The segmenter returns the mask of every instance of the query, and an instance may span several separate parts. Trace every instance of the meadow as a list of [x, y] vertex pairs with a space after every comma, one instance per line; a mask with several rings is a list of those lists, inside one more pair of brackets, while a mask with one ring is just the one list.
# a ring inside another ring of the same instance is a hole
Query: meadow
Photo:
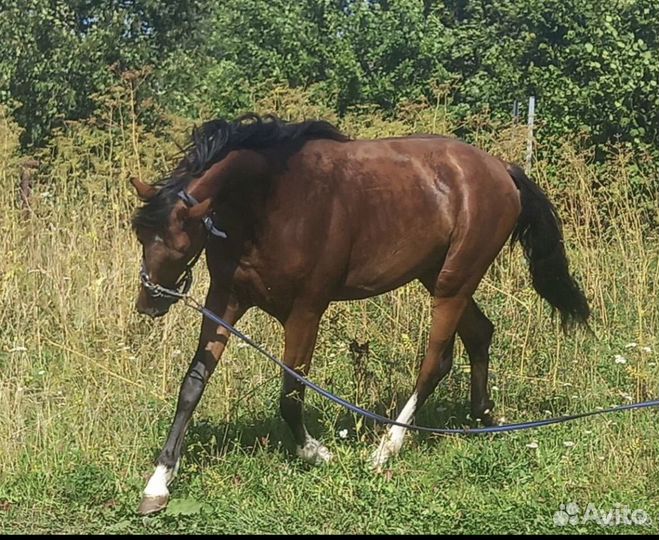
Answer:
[[[107, 97], [102, 113], [92, 120], [69, 123], [39, 155], [40, 165], [28, 208], [19, 203], [19, 128], [0, 111], [0, 533], [469, 533], [656, 532], [659, 521], [659, 427], [655, 410], [622, 413], [517, 433], [477, 437], [410, 435], [400, 456], [380, 475], [369, 470], [368, 458], [383, 430], [308, 392], [306, 409], [311, 429], [335, 454], [333, 463], [316, 469], [295, 460], [292, 439], [278, 413], [281, 374], [273, 365], [237, 341], [231, 341], [196, 413], [168, 510], [144, 519], [134, 512], [174, 413], [178, 388], [195, 347], [200, 320], [197, 313], [179, 304], [165, 318], [153, 321], [134, 312], [141, 252], [130, 228], [130, 215], [138, 203], [127, 181], [133, 173], [150, 182], [172, 166], [177, 142], [182, 142], [191, 122], [172, 117], [167, 134], [147, 132], [131, 109], [130, 97], [120, 91]], [[549, 158], [534, 162], [532, 176], [554, 201], [563, 220], [569, 260], [592, 305], [592, 334], [580, 329], [566, 335], [533, 289], [520, 247], [503, 250], [479, 288], [476, 299], [495, 325], [490, 384], [498, 418], [507, 423], [557, 416], [658, 397], [659, 393], [659, 235], [651, 223], [659, 221], [659, 199], [655, 193], [640, 199], [631, 187], [651, 182], [634, 163], [641, 158], [626, 151], [612, 152], [605, 163], [595, 163], [576, 141], [566, 140]], [[360, 302], [334, 304], [324, 318], [311, 372], [313, 381], [366, 408], [392, 416], [409, 396], [426, 343], [431, 300], [416, 283], [384, 295]], [[455, 133], [439, 102], [410, 105], [388, 120], [372, 109], [350, 113], [338, 121], [329, 111], [313, 106], [309, 96], [277, 91], [254, 106], [260, 112], [277, 111], [284, 119], [320, 116], [335, 120], [351, 136], [366, 138], [416, 132]], [[458, 342], [453, 370], [417, 416], [418, 424], [456, 427], [475, 424], [468, 416], [469, 362]], [[483, 123], [483, 130], [474, 130], [475, 144], [505, 159], [521, 162], [526, 144], [524, 126]], [[554, 524], [555, 513], [575, 502], [583, 513], [590, 503], [603, 512], [641, 509], [653, 521], [642, 525]], [[276, 321], [253, 309], [238, 327], [280, 356], [284, 338]], [[202, 258], [195, 270], [194, 296], [202, 299], [208, 283]], [[356, 356], [349, 345], [368, 343], [368, 353]]]

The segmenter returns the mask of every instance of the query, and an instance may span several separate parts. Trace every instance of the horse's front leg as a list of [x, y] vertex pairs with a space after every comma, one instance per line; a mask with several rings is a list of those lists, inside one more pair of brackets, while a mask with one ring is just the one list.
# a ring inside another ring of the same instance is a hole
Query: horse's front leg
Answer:
[[[229, 335], [227, 330], [204, 317], [197, 349], [190, 366], [181, 384], [175, 416], [166, 442], [155, 464], [156, 468], [145, 489], [138, 512], [144, 515], [156, 512], [166, 507], [169, 496], [168, 486], [173, 479], [178, 469], [185, 434], [193, 413], [201, 397], [205, 387], [217, 364], [225, 348]], [[207, 295], [206, 306], [233, 326], [246, 310], [232, 295], [224, 291], [215, 291], [211, 289]]]
[[[332, 456], [328, 449], [308, 433], [303, 420], [303, 407], [305, 387], [291, 375], [284, 371], [280, 408], [281, 414], [291, 430], [296, 443], [296, 454], [303, 460], [316, 465], [322, 464], [330, 461]], [[284, 361], [287, 366], [294, 369], [303, 375], [308, 374], [317, 336], [319, 323], [323, 310], [295, 307], [284, 324], [285, 332], [285, 344]]]

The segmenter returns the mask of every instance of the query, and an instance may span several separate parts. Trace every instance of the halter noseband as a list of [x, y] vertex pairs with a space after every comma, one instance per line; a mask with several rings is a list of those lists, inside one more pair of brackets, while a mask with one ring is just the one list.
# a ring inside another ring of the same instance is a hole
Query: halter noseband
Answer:
[[[151, 280], [146, 268], [145, 262], [143, 258], [140, 273], [141, 282], [152, 298], [169, 298], [173, 303], [186, 296], [192, 284], [193, 278], [192, 273], [192, 269], [202, 254], [205, 244], [201, 249], [187, 264], [183, 273], [176, 283], [171, 289], [155, 283]], [[208, 234], [222, 238], [227, 238], [227, 234], [223, 231], [217, 228], [210, 216], [206, 216], [202, 220]], [[189, 208], [200, 203], [195, 198], [183, 190], [176, 194]]]

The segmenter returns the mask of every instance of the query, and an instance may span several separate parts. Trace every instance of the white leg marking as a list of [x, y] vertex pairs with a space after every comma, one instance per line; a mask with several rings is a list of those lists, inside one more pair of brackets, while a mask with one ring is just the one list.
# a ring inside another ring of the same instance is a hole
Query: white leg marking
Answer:
[[[400, 452], [407, 429], [399, 426], [391, 426], [386, 434], [382, 439], [378, 448], [372, 455], [371, 459], [373, 467], [377, 470], [381, 470], [384, 464], [393, 456]], [[402, 423], [410, 423], [416, 411], [417, 399], [417, 393], [415, 392], [408, 401], [395, 421]]]
[[148, 497], [169, 496], [169, 491], [167, 487], [170, 484], [174, 477], [178, 468], [178, 461], [174, 469], [161, 465], [157, 466], [144, 491], [144, 496]]
[[305, 429], [306, 438], [304, 447], [297, 446], [296, 451], [297, 456], [306, 462], [315, 465], [321, 465], [330, 462], [333, 456], [327, 448], [318, 441], [310, 436]]

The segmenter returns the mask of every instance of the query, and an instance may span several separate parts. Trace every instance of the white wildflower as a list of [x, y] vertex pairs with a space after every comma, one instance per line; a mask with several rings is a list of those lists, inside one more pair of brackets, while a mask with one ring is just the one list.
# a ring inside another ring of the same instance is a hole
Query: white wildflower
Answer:
[[624, 364], [627, 362], [626, 358], [621, 355], [615, 355], [614, 360], [616, 364]]
[[537, 449], [539, 445], [538, 444], [537, 442], [532, 442], [528, 444], [527, 443], [526, 447], [532, 449]]
[[347, 428], [339, 431], [339, 437], [343, 439], [347, 438], [348, 432]]

